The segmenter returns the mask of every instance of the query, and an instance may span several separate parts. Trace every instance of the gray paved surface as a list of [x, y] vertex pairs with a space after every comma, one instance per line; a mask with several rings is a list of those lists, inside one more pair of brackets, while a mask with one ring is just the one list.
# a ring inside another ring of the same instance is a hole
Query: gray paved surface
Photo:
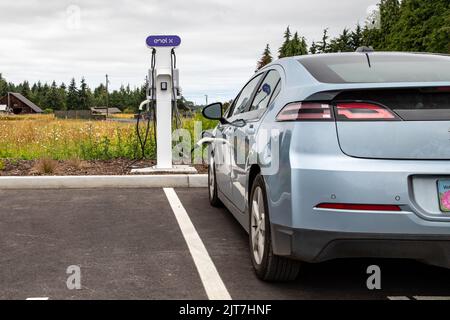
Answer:
[[[29, 297], [48, 297], [52, 299], [207, 299], [201, 281], [172, 211], [162, 189], [125, 190], [72, 190], [0, 191], [0, 299], [25, 299]], [[177, 193], [206, 247], [231, 296], [236, 299], [384, 299], [388, 296], [450, 296], [450, 271], [407, 261], [359, 260], [348, 260], [305, 266], [299, 280], [289, 284], [269, 284], [261, 282], [254, 276], [249, 259], [246, 234], [226, 209], [214, 209], [208, 205], [206, 189], [176, 189]], [[366, 267], [372, 264], [381, 265], [383, 290], [374, 292], [366, 290]], [[66, 286], [66, 268], [71, 265], [80, 265], [82, 274], [82, 291], [69, 291]]]

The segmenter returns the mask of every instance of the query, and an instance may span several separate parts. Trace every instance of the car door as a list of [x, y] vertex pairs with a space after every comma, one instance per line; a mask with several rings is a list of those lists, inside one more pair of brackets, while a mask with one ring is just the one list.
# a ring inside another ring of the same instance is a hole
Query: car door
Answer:
[[219, 139], [214, 143], [214, 158], [216, 173], [216, 178], [218, 190], [225, 196], [231, 200], [231, 182], [230, 178], [231, 174], [230, 155], [230, 147], [229, 142], [231, 139], [232, 126], [229, 124], [220, 124], [217, 129], [215, 138]]
[[231, 162], [233, 158], [234, 150], [234, 132], [235, 126], [231, 123], [239, 118], [246, 111], [248, 107], [254, 92], [262, 77], [261, 73], [247, 83], [245, 87], [241, 91], [239, 95], [235, 100], [232, 106], [226, 116], [226, 118], [230, 123], [219, 125], [216, 138], [224, 139], [217, 142], [215, 147], [216, 175], [218, 186], [218, 188], [222, 194], [232, 201], [232, 191], [231, 170], [232, 166]]
[[[270, 103], [273, 101], [280, 91], [281, 83], [281, 77], [277, 70], [271, 70], [263, 74], [262, 79], [259, 83], [257, 89], [253, 94], [249, 105], [244, 112], [239, 115], [239, 118], [245, 120], [245, 126], [241, 127], [234, 127], [233, 133], [235, 141], [235, 151], [231, 160], [231, 177], [232, 201], [241, 212], [245, 212], [247, 203], [246, 199], [247, 171], [249, 153], [256, 141], [256, 134], [262, 118]], [[254, 164], [257, 159], [251, 159]]]

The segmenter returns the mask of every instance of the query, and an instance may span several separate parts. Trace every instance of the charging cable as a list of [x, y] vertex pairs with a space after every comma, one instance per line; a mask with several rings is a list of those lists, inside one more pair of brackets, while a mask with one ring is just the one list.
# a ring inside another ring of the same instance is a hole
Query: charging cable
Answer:
[[[148, 97], [151, 93], [151, 99], [147, 99], [140, 104], [138, 112], [138, 116], [136, 126], [136, 131], [138, 139], [139, 144], [141, 148], [141, 157], [139, 160], [146, 157], [145, 152], [145, 148], [147, 144], [150, 130], [151, 112], [153, 110], [153, 123], [154, 129], [155, 147], [156, 149], [156, 125], [157, 127], [155, 100], [155, 78], [156, 56], [156, 49], [152, 49], [151, 68], [151, 89], [148, 85], [147, 92]], [[143, 138], [140, 131], [140, 126], [141, 118], [143, 114], [145, 115], [147, 121], [145, 133]], [[143, 113], [144, 109], [144, 106], [147, 106], [145, 112]]]

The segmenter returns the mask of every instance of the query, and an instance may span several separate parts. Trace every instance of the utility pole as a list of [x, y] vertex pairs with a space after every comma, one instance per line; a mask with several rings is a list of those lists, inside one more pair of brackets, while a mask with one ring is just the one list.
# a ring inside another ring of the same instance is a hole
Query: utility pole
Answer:
[[109, 115], [109, 93], [108, 89], [109, 81], [108, 74], [106, 74], [106, 115], [108, 119]]
[[205, 95], [206, 101], [206, 107], [208, 104], [208, 95]]

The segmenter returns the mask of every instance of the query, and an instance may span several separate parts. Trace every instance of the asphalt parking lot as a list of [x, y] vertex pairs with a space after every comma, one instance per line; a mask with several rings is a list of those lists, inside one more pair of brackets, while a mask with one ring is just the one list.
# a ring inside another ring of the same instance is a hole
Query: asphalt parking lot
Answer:
[[[0, 191], [0, 299], [46, 298], [51, 299], [208, 299], [207, 283], [212, 277], [205, 277], [203, 272], [212, 272], [222, 282], [227, 293], [233, 299], [403, 299], [407, 297], [411, 299], [445, 299], [450, 296], [450, 271], [409, 261], [363, 260], [344, 260], [315, 265], [306, 265], [297, 281], [290, 283], [263, 283], [254, 276], [249, 257], [246, 234], [226, 209], [216, 209], [209, 206], [206, 189], [175, 189], [176, 194], [189, 219], [178, 216], [163, 189], [19, 190]], [[367, 267], [374, 264], [379, 265], [382, 271], [382, 289], [374, 291], [367, 290]], [[79, 266], [81, 273], [81, 290], [69, 290], [66, 284], [69, 275], [65, 272], [69, 266]], [[206, 252], [209, 259], [203, 259], [201, 254]], [[198, 239], [205, 246], [198, 249]], [[189, 243], [190, 239], [197, 239], [197, 243]], [[189, 228], [191, 221], [195, 229]]]

